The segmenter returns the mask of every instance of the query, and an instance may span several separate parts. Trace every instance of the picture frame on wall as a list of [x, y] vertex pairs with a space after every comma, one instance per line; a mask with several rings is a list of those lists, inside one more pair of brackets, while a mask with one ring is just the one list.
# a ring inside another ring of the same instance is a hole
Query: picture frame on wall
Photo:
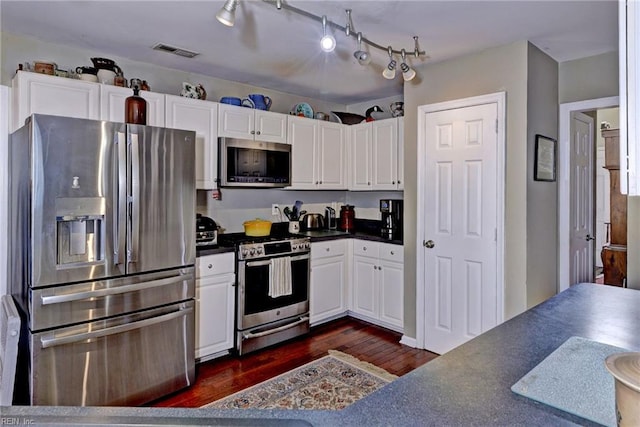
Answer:
[[556, 181], [556, 150], [557, 140], [540, 134], [536, 134], [535, 139], [534, 180], [552, 182]]

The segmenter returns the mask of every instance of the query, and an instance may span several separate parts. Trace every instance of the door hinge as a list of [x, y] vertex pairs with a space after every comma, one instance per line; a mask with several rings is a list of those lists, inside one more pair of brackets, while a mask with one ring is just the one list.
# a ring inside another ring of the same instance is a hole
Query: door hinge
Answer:
[[495, 131], [497, 135], [498, 132], [498, 119], [496, 119], [495, 122]]

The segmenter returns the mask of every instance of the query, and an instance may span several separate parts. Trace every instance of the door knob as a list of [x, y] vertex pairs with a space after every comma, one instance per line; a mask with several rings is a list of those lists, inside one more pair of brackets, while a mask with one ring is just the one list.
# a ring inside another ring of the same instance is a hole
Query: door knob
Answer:
[[588, 234], [585, 239], [587, 241], [595, 240], [595, 237], [594, 237], [589, 234]]
[[427, 248], [432, 248], [436, 245], [435, 244], [433, 240], [426, 240], [428, 241], [423, 241], [423, 246], [425, 246]]

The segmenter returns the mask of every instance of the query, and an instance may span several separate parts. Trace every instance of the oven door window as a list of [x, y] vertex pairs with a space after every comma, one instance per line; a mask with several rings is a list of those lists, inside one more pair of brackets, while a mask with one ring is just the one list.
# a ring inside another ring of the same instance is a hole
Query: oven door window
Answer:
[[291, 267], [292, 294], [273, 298], [268, 295], [269, 291], [269, 264], [253, 266], [246, 266], [245, 271], [245, 284], [244, 315], [248, 315], [288, 306], [294, 304], [306, 301], [308, 297], [309, 263], [309, 259], [306, 258], [298, 260], [291, 260]]

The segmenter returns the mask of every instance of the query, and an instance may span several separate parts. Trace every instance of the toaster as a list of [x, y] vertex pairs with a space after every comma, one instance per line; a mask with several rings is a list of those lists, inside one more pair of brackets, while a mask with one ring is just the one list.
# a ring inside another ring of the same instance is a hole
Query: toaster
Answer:
[[196, 246], [213, 245], [217, 244], [218, 231], [218, 227], [216, 223], [213, 219], [207, 217], [200, 214], [196, 214]]

